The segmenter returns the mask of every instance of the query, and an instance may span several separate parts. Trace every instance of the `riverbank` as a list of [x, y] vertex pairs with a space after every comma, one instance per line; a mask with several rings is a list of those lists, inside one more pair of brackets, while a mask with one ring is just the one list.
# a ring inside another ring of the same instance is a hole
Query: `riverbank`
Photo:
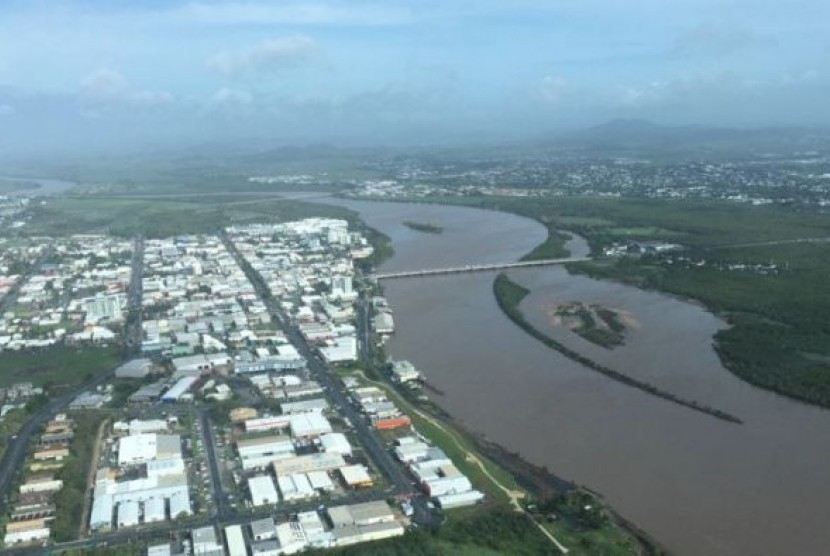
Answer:
[[531, 292], [525, 288], [511, 281], [506, 274], [500, 273], [494, 282], [493, 291], [500, 308], [513, 322], [527, 333], [564, 356], [585, 367], [632, 388], [638, 389], [648, 394], [730, 423], [742, 424], [742, 420], [738, 417], [721, 410], [700, 403], [696, 401], [682, 398], [648, 383], [633, 378], [595, 362], [540, 332], [529, 323], [522, 314], [519, 308], [522, 299]]

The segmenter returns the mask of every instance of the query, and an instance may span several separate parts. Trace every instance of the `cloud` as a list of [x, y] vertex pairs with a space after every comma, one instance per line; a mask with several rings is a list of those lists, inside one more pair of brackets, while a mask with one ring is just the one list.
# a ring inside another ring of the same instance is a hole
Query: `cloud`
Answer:
[[315, 2], [305, 3], [263, 2], [220, 3], [193, 2], [174, 10], [174, 16], [184, 20], [202, 24], [223, 25], [350, 25], [376, 26], [395, 25], [406, 23], [412, 20], [412, 13], [409, 8], [402, 6], [395, 6], [385, 2], [376, 5], [351, 2], [343, 4]]
[[170, 104], [175, 100], [172, 94], [162, 91], [144, 90], [131, 87], [128, 80], [120, 73], [109, 68], [99, 68], [83, 78], [80, 83], [80, 96], [83, 101], [95, 104], [127, 104], [135, 106], [144, 106], [149, 107]]
[[542, 80], [536, 91], [538, 97], [544, 102], [553, 104], [559, 102], [569, 91], [571, 87], [571, 83], [566, 79], [560, 76], [545, 76]]
[[753, 29], [737, 25], [727, 25], [723, 23], [708, 22], [700, 24], [683, 32], [676, 37], [671, 48], [673, 54], [681, 56], [725, 56], [737, 52], [760, 47], [777, 45], [777, 41], [773, 36], [761, 33]]
[[249, 105], [253, 102], [253, 96], [246, 91], [227, 88], [222, 88], [215, 93], [211, 98], [211, 103], [218, 106]]
[[16, 113], [16, 109], [11, 105], [7, 104], [0, 104], [0, 117], [12, 115]]
[[247, 49], [236, 51], [224, 51], [217, 54], [207, 60], [207, 66], [214, 71], [227, 76], [240, 74], [271, 73], [297, 66], [311, 59], [318, 50], [318, 46], [312, 39], [302, 36], [293, 36], [280, 38], [267, 39]]

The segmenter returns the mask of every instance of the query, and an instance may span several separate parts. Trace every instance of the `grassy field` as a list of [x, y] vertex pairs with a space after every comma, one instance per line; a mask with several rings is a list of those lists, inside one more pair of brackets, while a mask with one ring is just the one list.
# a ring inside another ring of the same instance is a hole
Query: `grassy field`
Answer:
[[104, 348], [57, 346], [52, 348], [33, 351], [5, 352], [0, 355], [0, 388], [19, 382], [32, 382], [35, 386], [56, 387], [67, 384], [77, 384], [88, 376], [109, 368], [113, 368], [120, 362], [120, 353], [117, 347]]

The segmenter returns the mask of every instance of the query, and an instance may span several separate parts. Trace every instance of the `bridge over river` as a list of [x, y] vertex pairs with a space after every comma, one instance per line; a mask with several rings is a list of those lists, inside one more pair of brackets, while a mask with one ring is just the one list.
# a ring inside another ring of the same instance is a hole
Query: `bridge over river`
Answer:
[[383, 273], [376, 274], [373, 276], [377, 281], [384, 280], [406, 278], [424, 277], [459, 273], [480, 272], [515, 268], [549, 266], [588, 261], [591, 257], [568, 257], [570, 258], [548, 259], [515, 262], [509, 263], [480, 264], [450, 267]]

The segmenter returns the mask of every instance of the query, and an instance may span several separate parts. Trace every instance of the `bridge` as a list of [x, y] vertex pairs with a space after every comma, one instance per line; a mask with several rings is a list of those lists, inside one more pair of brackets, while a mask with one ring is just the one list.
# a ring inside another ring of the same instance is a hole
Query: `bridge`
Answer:
[[432, 269], [425, 269], [377, 274], [373, 276], [377, 281], [404, 278], [423, 277], [441, 275], [463, 273], [491, 271], [498, 270], [530, 267], [549, 266], [588, 261], [590, 257], [568, 257], [570, 258], [549, 259], [545, 259], [507, 263], [483, 264], [461, 266]]

